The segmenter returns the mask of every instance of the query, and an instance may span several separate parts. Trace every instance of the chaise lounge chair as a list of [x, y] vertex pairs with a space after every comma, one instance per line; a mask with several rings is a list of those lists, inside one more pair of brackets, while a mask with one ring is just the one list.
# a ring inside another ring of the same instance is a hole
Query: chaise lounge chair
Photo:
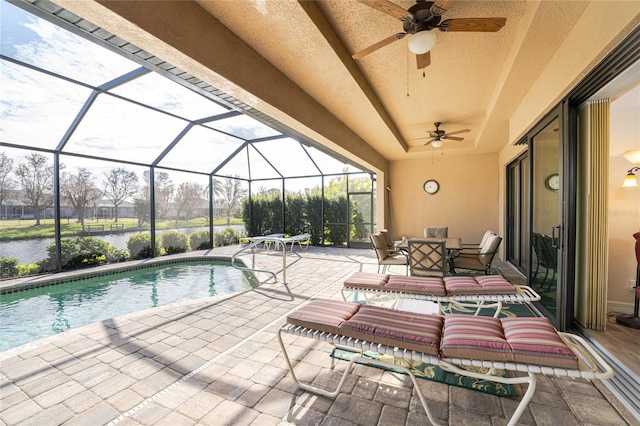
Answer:
[[477, 316], [482, 308], [488, 308], [497, 309], [493, 317], [498, 317], [503, 303], [528, 303], [534, 312], [539, 312], [530, 303], [540, 300], [540, 295], [531, 288], [527, 286], [514, 285], [499, 275], [435, 277], [404, 276], [363, 272], [357, 272], [343, 282], [342, 297], [346, 301], [349, 294], [357, 291], [362, 293], [367, 303], [373, 303], [373, 296], [392, 296], [396, 298], [396, 303], [400, 299], [412, 299], [436, 302], [441, 312], [443, 302], [456, 304], [460, 306], [475, 308]]
[[[447, 371], [470, 377], [508, 384], [528, 384], [527, 389], [508, 424], [515, 425], [535, 393], [537, 374], [588, 379], [606, 379], [614, 376], [611, 367], [579, 336], [557, 332], [546, 318], [494, 318], [452, 314], [445, 317], [400, 311], [382, 307], [335, 300], [317, 299], [290, 314], [278, 333], [279, 342], [293, 379], [297, 386], [306, 391], [333, 398], [339, 394], [354, 362], [385, 367], [390, 365], [382, 360], [365, 358], [361, 352], [370, 351], [393, 356], [393, 367], [409, 375], [423, 407], [432, 424], [437, 424], [411, 370], [394, 361], [398, 358], [436, 365]], [[305, 337], [358, 351], [359, 355], [350, 360], [335, 390], [331, 391], [300, 382], [296, 376], [283, 340], [283, 333]], [[497, 375], [496, 369], [527, 373], [527, 376], [505, 377]], [[465, 370], [465, 366], [489, 368], [487, 373]]]

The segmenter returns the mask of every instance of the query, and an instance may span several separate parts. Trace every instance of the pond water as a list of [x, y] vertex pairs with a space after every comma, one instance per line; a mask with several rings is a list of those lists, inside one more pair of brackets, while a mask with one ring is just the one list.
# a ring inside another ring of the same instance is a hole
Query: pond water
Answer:
[[160, 265], [54, 285], [0, 295], [0, 352], [15, 347], [83, 325], [146, 309], [183, 301], [231, 294], [248, 290], [256, 286], [252, 275], [236, 269], [227, 261], [197, 261]]
[[[35, 262], [46, 258], [47, 254], [46, 247], [53, 242], [53, 238], [39, 238], [34, 239], [5, 242], [0, 242], [0, 256], [17, 258], [20, 264], [26, 264]], [[130, 237], [139, 232], [125, 232], [127, 233], [104, 235], [93, 235], [120, 249], [126, 249], [126, 242]], [[176, 230], [189, 234], [198, 230], [208, 228], [181, 228]], [[244, 225], [233, 225], [229, 226], [240, 233], [244, 230]], [[223, 231], [228, 226], [214, 226], [214, 233]]]

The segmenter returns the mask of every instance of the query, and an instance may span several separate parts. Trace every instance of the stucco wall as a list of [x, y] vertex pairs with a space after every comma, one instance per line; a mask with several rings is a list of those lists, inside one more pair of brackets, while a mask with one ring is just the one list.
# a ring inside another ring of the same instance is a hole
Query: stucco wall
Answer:
[[[446, 144], [444, 150], [440, 149], [435, 152], [433, 159], [398, 161], [390, 163], [390, 184], [393, 202], [392, 219], [394, 238], [405, 236], [422, 236], [424, 226], [435, 227], [448, 226], [450, 237], [461, 237], [465, 243], [479, 242], [484, 232], [488, 229], [498, 232], [499, 197], [499, 179], [498, 154], [492, 154], [469, 156], [454, 156], [447, 154]], [[429, 179], [436, 179], [440, 185], [440, 190], [434, 195], [427, 195], [423, 190], [422, 184]]]

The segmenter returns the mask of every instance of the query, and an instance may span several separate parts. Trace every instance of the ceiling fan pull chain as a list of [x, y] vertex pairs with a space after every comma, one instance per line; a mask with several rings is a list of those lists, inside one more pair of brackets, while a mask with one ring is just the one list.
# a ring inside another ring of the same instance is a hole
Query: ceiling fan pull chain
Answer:
[[407, 97], [409, 97], [409, 76], [410, 68], [409, 64], [410, 64], [409, 52], [407, 49], [407, 56], [406, 54], [407, 60], [407, 74], [406, 72], [407, 80]]

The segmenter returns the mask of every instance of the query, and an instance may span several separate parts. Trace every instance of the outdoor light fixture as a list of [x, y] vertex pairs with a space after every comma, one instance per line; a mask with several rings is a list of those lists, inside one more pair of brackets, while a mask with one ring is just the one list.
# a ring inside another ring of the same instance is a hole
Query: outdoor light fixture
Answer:
[[622, 156], [630, 162], [632, 163], [640, 166], [640, 148], [635, 148], [637, 149], [630, 149], [622, 153]]
[[637, 187], [638, 185], [634, 172], [640, 171], [640, 167], [634, 167], [628, 171], [624, 182], [622, 186], [625, 187]]
[[443, 147], [442, 146], [444, 141], [437, 139], [430, 144], [435, 148]]
[[432, 49], [436, 42], [436, 37], [434, 32], [426, 30], [423, 30], [411, 36], [408, 43], [408, 47], [411, 52], [415, 54], [424, 54]]

